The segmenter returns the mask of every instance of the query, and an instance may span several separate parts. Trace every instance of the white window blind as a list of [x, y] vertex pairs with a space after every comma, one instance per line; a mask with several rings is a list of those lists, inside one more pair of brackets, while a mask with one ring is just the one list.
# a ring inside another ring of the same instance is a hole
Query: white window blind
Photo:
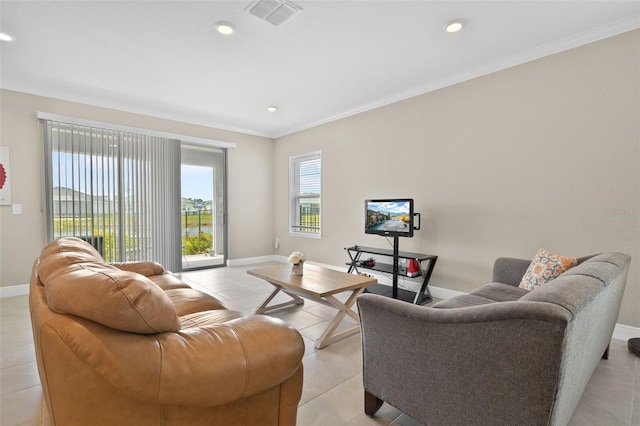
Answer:
[[180, 145], [178, 141], [161, 137], [99, 127], [48, 120], [44, 120], [45, 162], [45, 193], [48, 239], [52, 240], [64, 236], [76, 236], [88, 240], [101, 251], [106, 261], [157, 261], [168, 269], [178, 271], [181, 267], [180, 218], [179, 214], [180, 196]]
[[290, 233], [320, 237], [321, 233], [321, 152], [316, 152], [290, 158]]

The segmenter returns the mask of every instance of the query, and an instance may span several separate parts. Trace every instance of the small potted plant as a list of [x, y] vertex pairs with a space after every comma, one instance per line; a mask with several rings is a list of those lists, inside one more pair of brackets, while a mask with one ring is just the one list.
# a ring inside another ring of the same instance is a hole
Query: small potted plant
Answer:
[[291, 264], [291, 275], [303, 275], [303, 266], [306, 259], [304, 254], [296, 251], [290, 254], [287, 261]]

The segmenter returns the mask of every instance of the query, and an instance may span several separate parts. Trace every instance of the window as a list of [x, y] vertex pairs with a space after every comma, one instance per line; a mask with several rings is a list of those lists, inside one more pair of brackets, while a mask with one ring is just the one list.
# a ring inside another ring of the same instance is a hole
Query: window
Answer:
[[289, 221], [291, 234], [308, 236], [318, 238], [321, 236], [321, 152], [316, 152], [290, 158], [289, 163], [290, 176], [289, 181], [289, 192], [290, 208]]

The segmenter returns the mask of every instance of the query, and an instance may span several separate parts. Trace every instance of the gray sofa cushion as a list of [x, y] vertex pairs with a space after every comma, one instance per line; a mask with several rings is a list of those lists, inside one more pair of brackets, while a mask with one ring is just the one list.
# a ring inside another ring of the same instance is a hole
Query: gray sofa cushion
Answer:
[[533, 301], [554, 303], [562, 306], [574, 315], [585, 306], [597, 297], [601, 290], [618, 278], [625, 267], [624, 256], [613, 253], [609, 253], [596, 256], [571, 269], [552, 281], [522, 297], [520, 301]]
[[507, 284], [517, 287], [522, 279], [530, 264], [531, 260], [520, 259], [503, 257], [504, 258], [498, 258], [494, 263], [492, 282], [495, 282]]
[[[532, 260], [519, 259], [515, 258], [502, 257], [497, 259], [494, 264], [492, 281], [500, 283], [509, 284], [514, 286], [518, 286], [529, 266]], [[577, 264], [580, 265], [585, 261], [593, 257], [593, 255], [577, 258]]]
[[617, 258], [605, 255], [600, 255], [591, 259], [591, 260], [584, 264], [579, 265], [569, 270], [562, 275], [565, 276], [573, 276], [571, 275], [590, 276], [599, 279], [605, 286], [615, 277], [620, 273], [622, 266], [618, 265], [619, 259]]
[[[530, 262], [526, 260], [510, 258], [498, 258], [494, 265], [493, 278], [503, 281], [487, 284], [468, 294], [458, 296], [433, 304], [432, 308], [449, 309], [476, 306], [498, 302], [515, 301], [517, 300], [547, 302], [555, 303], [563, 307], [573, 314], [594, 298], [600, 289], [618, 275], [624, 266], [623, 259], [610, 253], [578, 258], [578, 265], [570, 269], [557, 278], [532, 291], [517, 287]], [[574, 290], [572, 285], [582, 285], [580, 289]]]
[[[617, 266], [621, 270], [629, 266], [629, 257], [625, 254], [610, 252], [596, 255], [588, 258], [589, 261], [594, 262], [604, 262], [613, 264]], [[579, 264], [581, 264], [580, 259], [579, 260]]]
[[525, 295], [529, 293], [526, 289], [524, 289], [501, 283], [490, 283], [479, 288], [471, 293], [472, 294], [486, 298], [496, 302], [513, 301], [518, 300]]
[[485, 304], [494, 303], [494, 301], [480, 296], [476, 296], [472, 294], [465, 295], [461, 295], [448, 299], [441, 301], [436, 303], [431, 306], [432, 308], [447, 309], [461, 308], [481, 305]]
[[581, 309], [588, 304], [602, 291], [604, 284], [599, 280], [595, 278], [583, 275], [565, 276], [564, 275], [539, 288], [532, 291], [519, 300], [523, 302], [527, 301], [546, 302], [562, 306], [574, 315]]
[[434, 308], [449, 309], [480, 305], [498, 302], [514, 301], [518, 300], [530, 292], [527, 290], [507, 284], [497, 283], [490, 283], [481, 287], [469, 294], [457, 296], [437, 303], [431, 306]]

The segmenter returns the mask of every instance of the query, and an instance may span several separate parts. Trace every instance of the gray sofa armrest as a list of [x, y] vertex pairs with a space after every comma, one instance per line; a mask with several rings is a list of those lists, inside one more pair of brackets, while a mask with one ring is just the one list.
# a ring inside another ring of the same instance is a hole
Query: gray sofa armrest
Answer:
[[514, 286], [518, 286], [532, 261], [530, 260], [503, 257], [496, 259], [494, 264], [492, 281], [494, 282], [506, 284]]
[[432, 309], [367, 293], [358, 298], [362, 332], [363, 358], [363, 379], [365, 391], [428, 424], [495, 424], [495, 419], [500, 419], [505, 424], [546, 424], [554, 399], [565, 331], [572, 314], [556, 304], [540, 302], [509, 302], [455, 309]]

